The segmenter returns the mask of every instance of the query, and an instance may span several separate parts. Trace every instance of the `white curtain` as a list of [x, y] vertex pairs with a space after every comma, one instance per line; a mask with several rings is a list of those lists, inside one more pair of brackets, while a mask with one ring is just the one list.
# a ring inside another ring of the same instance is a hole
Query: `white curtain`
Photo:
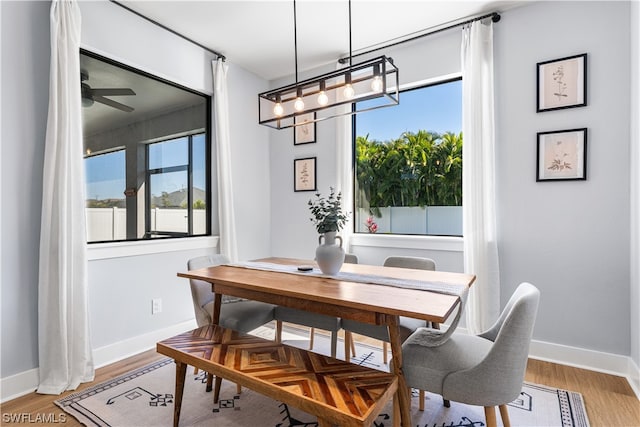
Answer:
[[232, 181], [231, 152], [227, 77], [228, 67], [221, 58], [212, 62], [214, 85], [214, 106], [217, 159], [219, 205], [220, 240], [220, 253], [225, 256], [232, 262], [238, 262], [237, 241], [234, 208], [233, 185]]
[[463, 30], [462, 48], [463, 136], [463, 212], [464, 264], [465, 272], [475, 274], [477, 278], [471, 289], [467, 306], [467, 328], [473, 333], [478, 333], [488, 329], [497, 318], [500, 311], [500, 298], [499, 265], [496, 232], [494, 110], [493, 57], [493, 30], [492, 23], [485, 24], [478, 20]]
[[80, 383], [94, 380], [94, 371], [89, 330], [88, 307], [88, 286], [86, 240], [84, 177], [79, 52], [81, 18], [78, 4], [74, 1], [53, 0], [50, 14], [51, 48], [49, 101], [44, 160], [39, 270], [39, 332], [39, 393], [58, 394], [64, 391], [77, 388]]
[[[336, 117], [336, 189], [342, 192], [342, 206], [344, 211], [351, 212], [351, 216], [352, 222], [356, 220], [353, 204], [353, 188], [352, 143], [352, 116], [350, 115]], [[350, 252], [350, 242], [353, 231], [356, 225], [348, 222], [340, 233], [343, 240], [343, 248], [346, 252]], [[351, 103], [340, 107], [345, 111], [351, 110]], [[338, 63], [337, 68], [343, 68], [345, 65]]]

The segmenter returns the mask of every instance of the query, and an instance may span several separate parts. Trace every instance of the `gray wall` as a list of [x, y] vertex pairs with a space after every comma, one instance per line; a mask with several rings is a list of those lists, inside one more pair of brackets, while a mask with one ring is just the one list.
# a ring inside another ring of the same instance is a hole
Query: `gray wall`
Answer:
[[[38, 252], [43, 160], [48, 98], [49, 56], [49, 2], [13, 2], [1, 1], [2, 23], [2, 183], [0, 199], [3, 203], [1, 226], [2, 327], [1, 374], [2, 379], [38, 367], [37, 323]], [[213, 247], [174, 250], [158, 253], [141, 253], [127, 257], [104, 258], [92, 256], [94, 246], [90, 251], [89, 271], [89, 304], [93, 351], [124, 342], [189, 321], [194, 317], [188, 282], [176, 277], [176, 272], [185, 270], [188, 258], [215, 251]], [[213, 55], [147, 22], [111, 2], [80, 2], [83, 21], [81, 43], [84, 48], [207, 94], [212, 94], [211, 60]], [[256, 123], [256, 94], [266, 89], [266, 81], [230, 63], [229, 80], [233, 172], [236, 185], [236, 208], [240, 257], [245, 259], [268, 256], [270, 252], [270, 199], [268, 153], [269, 143], [265, 129]], [[163, 298], [163, 313], [151, 316], [151, 298]]]
[[[542, 290], [542, 299], [534, 338], [541, 341], [630, 356], [630, 203], [629, 199], [630, 169], [627, 159], [630, 151], [630, 56], [629, 2], [541, 2], [506, 11], [494, 30], [495, 62], [499, 250], [501, 259], [501, 296], [503, 305], [521, 281], [530, 281]], [[313, 257], [317, 241], [316, 232], [309, 220], [306, 202], [313, 193], [294, 193], [292, 189], [292, 164], [294, 158], [318, 156], [318, 188], [324, 192], [335, 183], [335, 131], [333, 122], [318, 123], [318, 143], [293, 147], [291, 131], [271, 131], [273, 239], [272, 248], [273, 255]], [[588, 52], [588, 107], [536, 114], [536, 62]], [[569, 128], [588, 127], [588, 181], [535, 183], [536, 132]], [[396, 60], [402, 82], [410, 82], [460, 70], [459, 53], [460, 31], [454, 30], [387, 52]], [[451, 270], [462, 270], [462, 252], [433, 250], [433, 243], [425, 238], [422, 249], [414, 238], [403, 247], [395, 238], [391, 249], [375, 245], [359, 245], [351, 249], [365, 262], [379, 263], [390, 254], [426, 254]], [[273, 87], [291, 83], [290, 79], [273, 82]]]
[[[633, 2], [631, 6], [631, 36], [630, 57], [632, 65], [631, 72], [631, 108], [630, 112], [631, 126], [631, 154], [630, 158], [631, 168], [631, 244], [630, 260], [631, 264], [631, 294], [630, 298], [631, 316], [631, 355], [636, 365], [640, 367], [640, 261], [640, 213], [640, 120], [637, 119], [640, 115], [640, 2]], [[636, 389], [640, 389], [640, 374], [636, 378]]]
[[1, 97], [2, 120], [0, 145], [1, 179], [0, 199], [2, 215], [1, 220], [1, 266], [0, 270], [1, 314], [1, 377], [5, 377], [38, 366], [37, 331], [37, 317], [38, 301], [37, 296], [41, 198], [42, 194], [42, 176], [49, 82], [49, 2], [15, 2], [1, 1], [0, 5], [1, 11]]
[[[630, 64], [628, 54], [630, 41], [629, 2], [543, 2], [538, 4], [513, 10], [497, 26], [496, 48], [497, 138], [498, 221], [503, 301], [523, 281], [530, 281], [539, 287], [542, 295], [539, 315], [534, 337], [539, 340], [629, 356], [630, 317], [628, 300], [630, 295], [629, 234], [629, 196], [630, 172], [627, 160], [629, 153]], [[535, 113], [536, 62], [588, 52], [588, 107]], [[588, 150], [587, 181], [535, 183], [536, 132], [568, 129], [588, 127]]]

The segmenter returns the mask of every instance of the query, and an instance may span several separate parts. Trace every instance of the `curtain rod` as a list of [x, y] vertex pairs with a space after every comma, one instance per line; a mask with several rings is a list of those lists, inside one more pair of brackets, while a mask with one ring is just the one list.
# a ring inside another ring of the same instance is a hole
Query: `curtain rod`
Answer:
[[211, 49], [203, 45], [164, 25], [122, 4], [118, 1], [114, 0], [109, 0], [113, 3], [134, 14], [163, 29], [185, 40], [190, 42], [195, 45], [217, 56], [216, 57], [225, 61], [226, 57], [222, 54]]
[[342, 64], [347, 63], [350, 58], [356, 57], [372, 53], [376, 51], [392, 47], [401, 44], [416, 40], [420, 38], [432, 35], [454, 28], [491, 17], [492, 21], [495, 23], [500, 21], [501, 17], [498, 12], [493, 12], [488, 14], [460, 22], [441, 28], [403, 40], [395, 42], [352, 55], [349, 57], [339, 59], [338, 62]]

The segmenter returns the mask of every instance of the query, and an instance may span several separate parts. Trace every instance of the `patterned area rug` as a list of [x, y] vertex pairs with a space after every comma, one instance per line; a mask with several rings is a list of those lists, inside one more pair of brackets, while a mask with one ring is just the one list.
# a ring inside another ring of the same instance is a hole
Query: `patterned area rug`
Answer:
[[[173, 417], [173, 398], [175, 379], [175, 365], [171, 359], [164, 359], [157, 362], [66, 397], [55, 402], [61, 408], [87, 426], [171, 426]], [[205, 393], [206, 375], [202, 372], [196, 374], [189, 368], [187, 375], [181, 414], [180, 426], [253, 427], [271, 427], [318, 426], [315, 417], [247, 389], [237, 394], [235, 384], [223, 380], [219, 403], [214, 406], [211, 393]], [[565, 426], [588, 427], [589, 423], [582, 397], [579, 393], [556, 389], [540, 385], [525, 383], [519, 397], [508, 406], [512, 426]], [[418, 427], [480, 427], [485, 425], [484, 408], [452, 402], [450, 408], [443, 407], [441, 396], [427, 393], [424, 412], [418, 411], [418, 393], [414, 390], [412, 394], [412, 424]], [[384, 370], [389, 370], [382, 362], [381, 352], [379, 348], [358, 344], [353, 362]], [[293, 328], [285, 328], [283, 335], [284, 343], [304, 348], [308, 347], [308, 332]], [[387, 427], [392, 425], [392, 409], [390, 403], [371, 427]], [[314, 351], [328, 352], [329, 340], [325, 335], [316, 334]], [[273, 329], [263, 326], [252, 333], [267, 338], [273, 338]]]

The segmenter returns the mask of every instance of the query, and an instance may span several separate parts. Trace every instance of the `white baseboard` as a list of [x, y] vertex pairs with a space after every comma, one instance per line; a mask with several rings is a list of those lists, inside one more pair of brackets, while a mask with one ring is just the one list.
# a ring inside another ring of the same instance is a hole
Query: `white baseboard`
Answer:
[[640, 398], [640, 370], [631, 357], [557, 344], [533, 340], [530, 347], [529, 356], [531, 358], [608, 374], [626, 378], [639, 400]]
[[[530, 351], [531, 358], [619, 376], [625, 377], [640, 400], [640, 370], [630, 357], [618, 355], [534, 340], [531, 344]], [[110, 364], [155, 347], [155, 344], [159, 341], [197, 327], [195, 320], [190, 320], [161, 330], [155, 331], [99, 348], [94, 350], [93, 355], [96, 368]], [[38, 368], [0, 379], [1, 403], [35, 391], [38, 384]], [[462, 333], [464, 328], [459, 328]]]
[[[137, 354], [148, 350], [154, 348], [157, 342], [188, 330], [196, 329], [197, 325], [195, 319], [162, 329], [131, 338], [93, 350], [94, 366], [99, 368]], [[36, 390], [39, 382], [39, 370], [36, 368], [4, 378], [0, 379], [0, 403], [2, 403], [33, 392]]]

